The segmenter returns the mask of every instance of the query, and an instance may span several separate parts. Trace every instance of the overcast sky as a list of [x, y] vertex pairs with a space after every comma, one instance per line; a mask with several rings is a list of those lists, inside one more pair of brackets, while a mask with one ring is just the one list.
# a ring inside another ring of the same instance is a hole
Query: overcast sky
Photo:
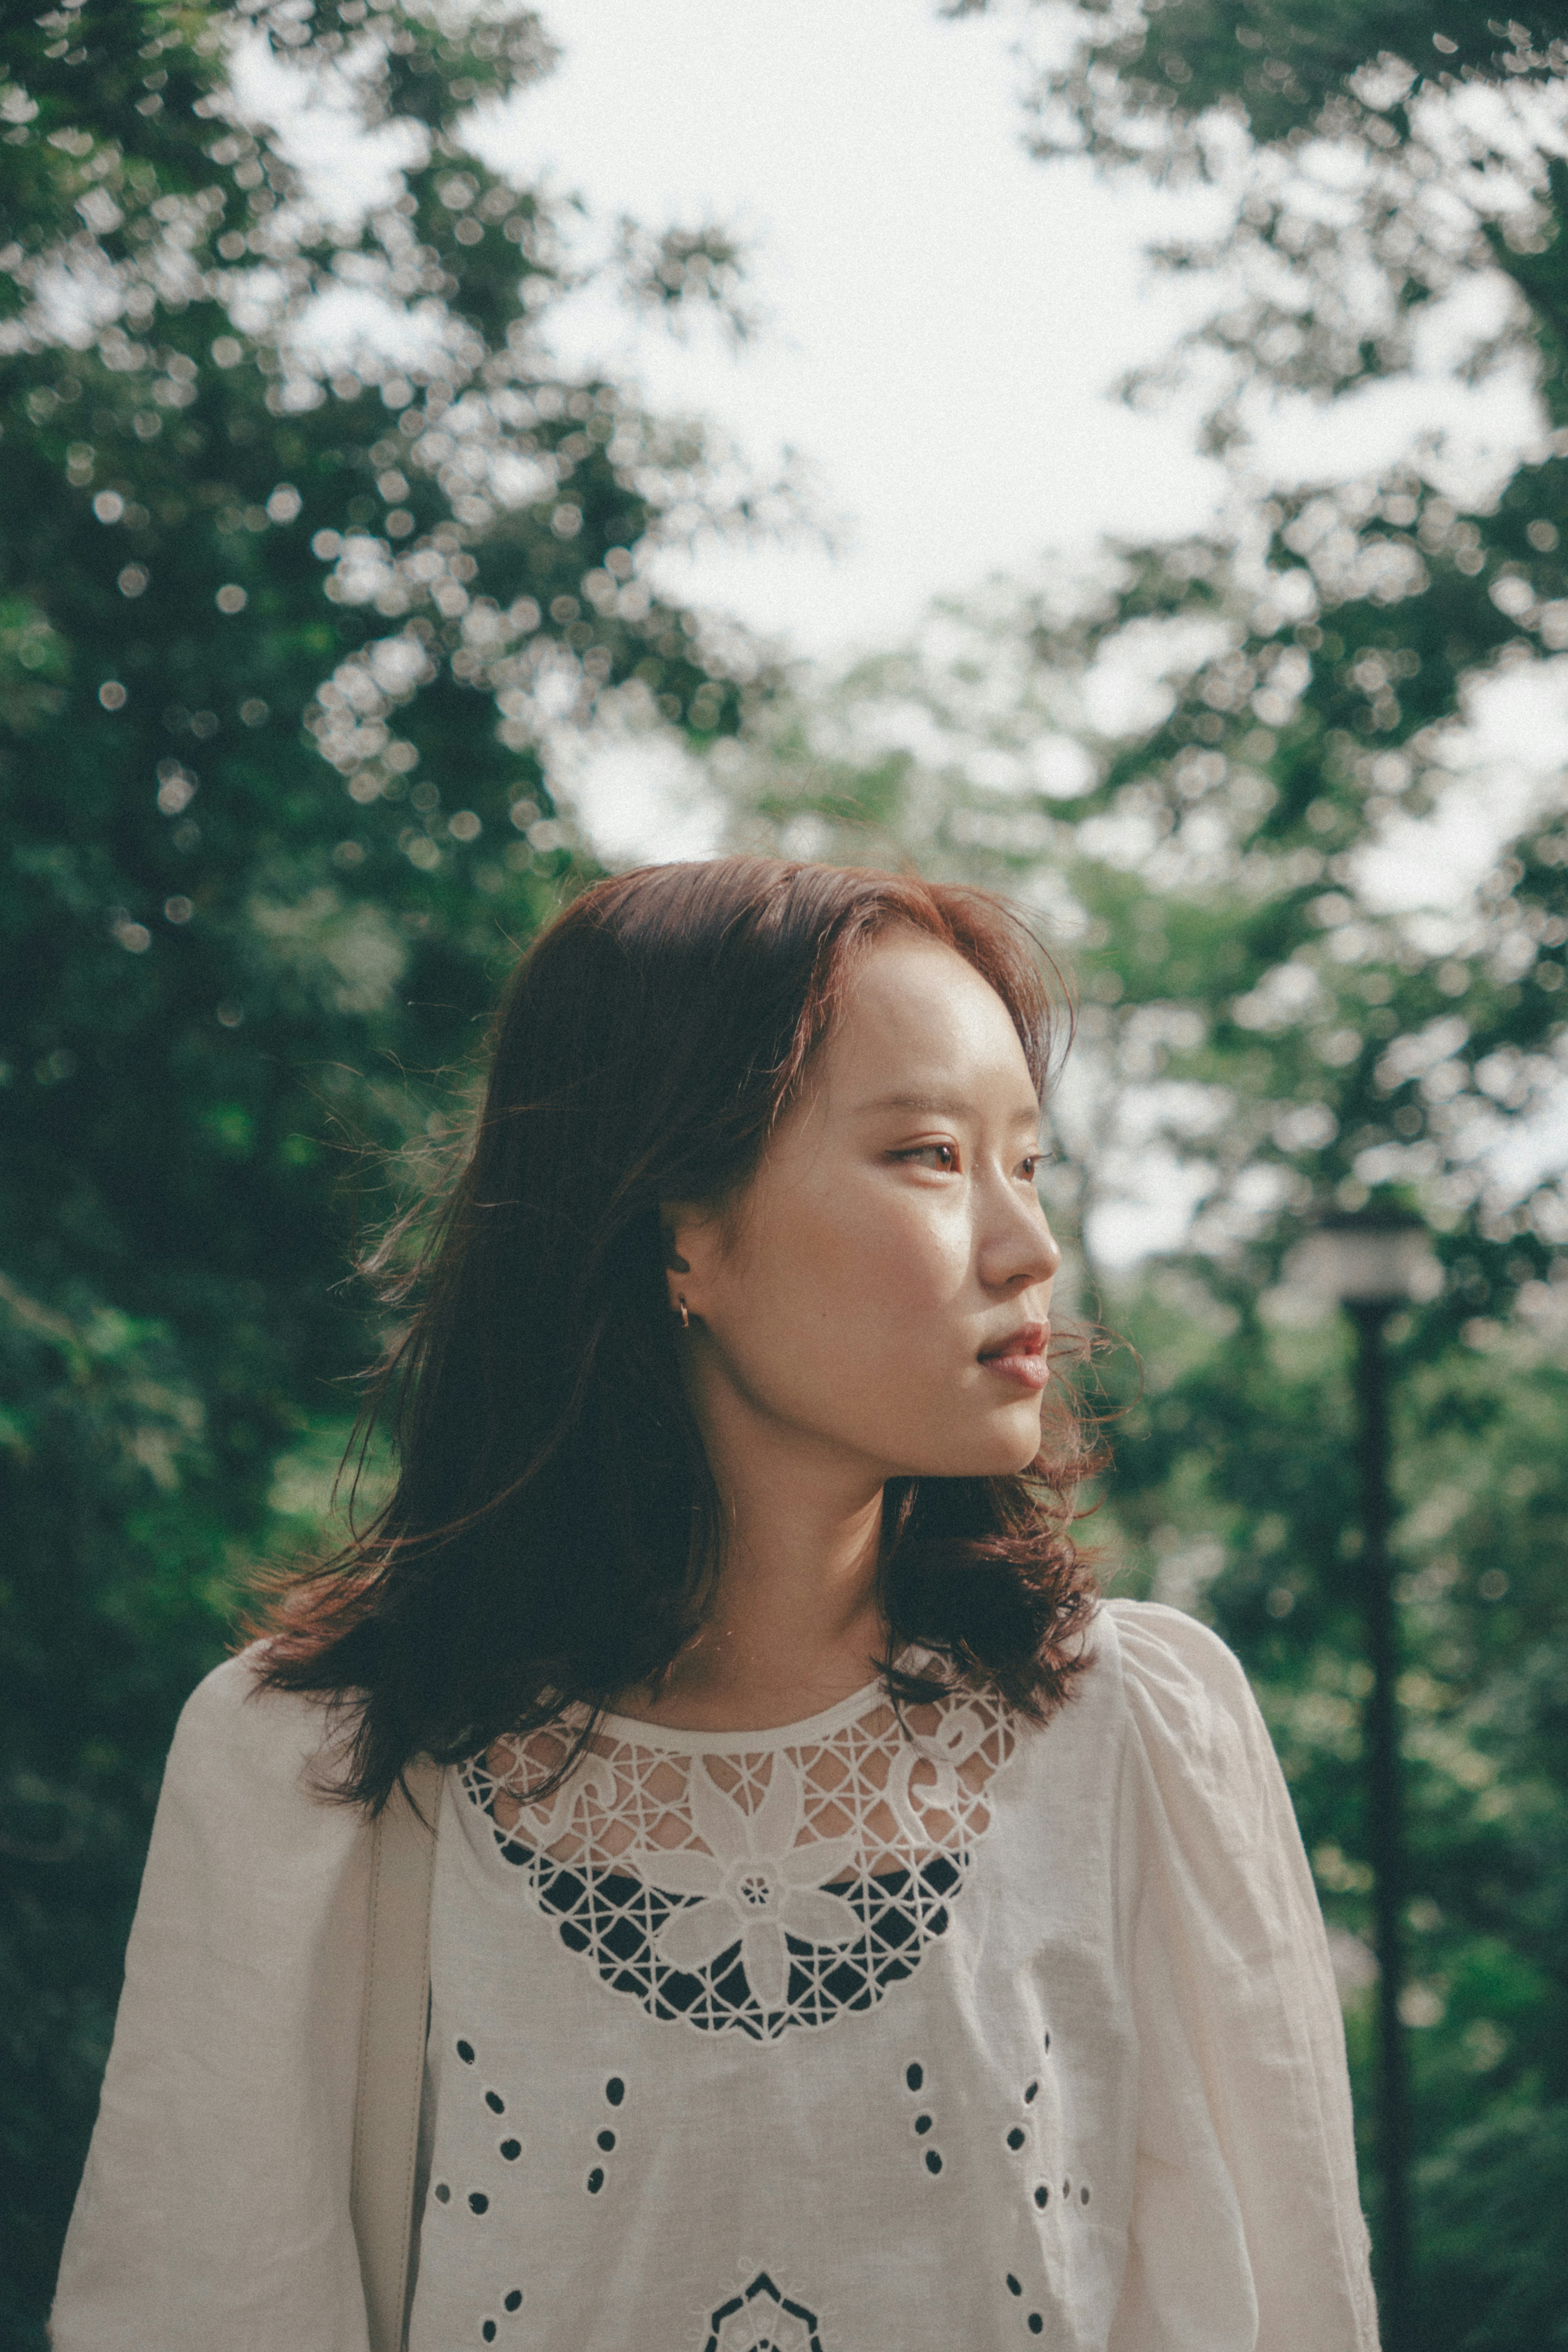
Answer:
[[792, 445], [808, 463], [821, 511], [841, 534], [842, 552], [758, 546], [704, 554], [685, 585], [804, 651], [831, 653], [896, 640], [934, 594], [968, 588], [994, 571], [1026, 572], [1047, 551], [1089, 550], [1102, 535], [1178, 532], [1209, 519], [1220, 487], [1217, 467], [1196, 455], [1188, 418], [1135, 415], [1110, 395], [1113, 381], [1134, 362], [1157, 357], [1198, 309], [1192, 291], [1155, 280], [1142, 248], [1177, 218], [1175, 202], [1143, 187], [1111, 188], [1079, 164], [1042, 166], [1024, 152], [1012, 16], [941, 21], [919, 0], [545, 0], [544, 19], [566, 53], [554, 76], [514, 103], [481, 142], [492, 165], [581, 191], [598, 214], [631, 213], [650, 225], [716, 218], [737, 226], [753, 248], [752, 289], [768, 323], [738, 354], [708, 331], [681, 346], [591, 299], [560, 321], [562, 346], [636, 373], [657, 404], [697, 409], [720, 422], [764, 470]]

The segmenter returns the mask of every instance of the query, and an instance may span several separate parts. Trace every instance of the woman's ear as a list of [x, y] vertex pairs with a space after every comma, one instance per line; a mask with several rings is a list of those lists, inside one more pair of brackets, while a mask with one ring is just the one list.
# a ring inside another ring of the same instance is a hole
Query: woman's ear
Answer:
[[679, 1313], [681, 1301], [692, 1286], [694, 1272], [691, 1252], [697, 1237], [705, 1219], [695, 1204], [685, 1202], [661, 1203], [659, 1218], [671, 1313]]
[[660, 1205], [659, 1217], [664, 1265], [667, 1269], [684, 1274], [690, 1272], [689, 1262], [681, 1246], [681, 1240], [686, 1228], [695, 1221], [695, 1211], [686, 1203], [669, 1203]]

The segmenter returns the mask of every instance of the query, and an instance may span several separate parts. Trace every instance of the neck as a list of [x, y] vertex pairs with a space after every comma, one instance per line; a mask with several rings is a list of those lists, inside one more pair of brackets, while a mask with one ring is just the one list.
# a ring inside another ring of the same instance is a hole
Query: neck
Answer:
[[721, 1730], [770, 1729], [831, 1707], [871, 1681], [888, 1633], [876, 1592], [883, 1482], [869, 1465], [827, 1456], [819, 1443], [772, 1424], [726, 1427], [732, 1417], [722, 1410], [701, 1416], [726, 1523], [724, 1554], [716, 1591], [701, 1631], [675, 1662], [656, 1697], [645, 1691], [627, 1694], [617, 1711], [674, 1727]]

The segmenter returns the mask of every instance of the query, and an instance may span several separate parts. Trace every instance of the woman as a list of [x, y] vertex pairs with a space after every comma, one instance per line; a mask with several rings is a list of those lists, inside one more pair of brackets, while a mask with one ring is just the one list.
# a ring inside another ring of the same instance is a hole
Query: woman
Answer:
[[538, 940], [502, 1005], [477, 1139], [427, 1251], [389, 1375], [400, 1478], [369, 1534], [286, 1600], [263, 1640], [207, 1678], [183, 1715], [164, 1787], [98, 2131], [66, 2252], [54, 2324], [57, 2352], [364, 2352], [366, 2322], [348, 2198], [357, 2041], [364, 1979], [367, 1821], [418, 1753], [442, 1759], [411, 2352], [501, 2343], [567, 2352], [988, 2352], [1040, 2336], [1089, 2352], [1363, 2352], [1375, 2342], [1339, 2018], [1313, 1891], [1279, 1769], [1239, 1666], [1210, 1633], [1168, 1609], [1095, 1601], [1068, 1526], [1082, 1450], [1047, 1368], [1048, 1308], [1060, 1257], [1036, 1194], [1048, 1005], [1031, 942], [991, 899], [873, 874], [739, 860], [643, 870], [589, 891]]

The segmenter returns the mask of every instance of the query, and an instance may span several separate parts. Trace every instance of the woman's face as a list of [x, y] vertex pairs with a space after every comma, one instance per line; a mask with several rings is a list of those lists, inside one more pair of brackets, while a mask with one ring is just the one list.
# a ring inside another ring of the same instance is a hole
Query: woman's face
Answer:
[[1050, 1297], [1060, 1258], [1035, 1190], [1040, 1109], [1020, 1043], [1002, 1000], [957, 953], [909, 928], [884, 936], [864, 957], [839, 1027], [819, 1056], [808, 1089], [780, 1125], [748, 1189], [727, 1215], [668, 1212], [679, 1268], [670, 1274], [670, 1300], [687, 1302], [687, 1378], [705, 1434], [721, 1454], [750, 1427], [881, 1480], [892, 1475], [961, 1476], [1016, 1473], [1038, 1453]]

